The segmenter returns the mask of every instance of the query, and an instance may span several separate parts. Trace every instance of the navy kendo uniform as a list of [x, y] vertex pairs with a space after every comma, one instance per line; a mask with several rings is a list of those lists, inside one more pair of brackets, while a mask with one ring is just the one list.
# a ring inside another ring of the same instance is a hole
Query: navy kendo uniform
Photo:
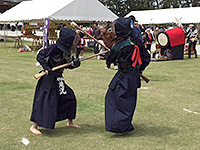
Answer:
[[139, 27], [136, 27], [134, 23], [137, 22], [138, 22], [134, 16], [132, 15], [127, 18], [131, 20], [130, 21], [131, 31], [129, 37], [130, 35], [131, 39], [134, 43], [135, 44], [137, 45], [138, 43], [139, 45], [141, 44], [137, 42], [144, 42], [142, 36], [141, 31]]
[[37, 60], [42, 66], [45, 70], [48, 70], [49, 74], [44, 76], [40, 78], [37, 84], [35, 93], [33, 106], [31, 118], [30, 120], [38, 124], [38, 126], [51, 129], [54, 129], [55, 125], [55, 122], [67, 119], [75, 119], [76, 115], [76, 98], [74, 93], [72, 89], [66, 84], [62, 75], [64, 68], [52, 72], [52, 68], [69, 62], [73, 62], [71, 66], [66, 68], [72, 69], [80, 66], [80, 61], [77, 59], [72, 59], [71, 55], [71, 51], [70, 51], [72, 47], [77, 45], [77, 40], [79, 40], [79, 36], [73, 30], [66, 28], [61, 28], [60, 32], [60, 36], [56, 43], [52, 45], [47, 48], [40, 51], [37, 57]]
[[118, 64], [118, 72], [117, 72], [109, 85], [109, 88], [106, 95], [105, 102], [105, 120], [106, 130], [112, 132], [117, 133], [121, 133], [128, 132], [134, 130], [134, 128], [131, 122], [133, 117], [136, 105], [137, 99], [137, 88], [139, 88], [141, 84], [140, 81], [140, 74], [150, 62], [150, 55], [144, 47], [140, 45], [138, 46], [132, 43], [129, 37], [131, 30], [130, 23], [130, 19], [126, 18], [119, 18], [114, 21], [114, 25], [115, 33], [117, 37], [115, 45], [111, 49], [108, 55], [107, 61], [112, 63], [117, 60]]

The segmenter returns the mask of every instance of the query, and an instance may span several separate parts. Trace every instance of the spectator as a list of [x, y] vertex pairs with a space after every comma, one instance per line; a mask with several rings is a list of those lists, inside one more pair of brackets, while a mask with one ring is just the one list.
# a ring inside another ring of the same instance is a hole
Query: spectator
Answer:
[[[101, 32], [100, 36], [101, 34], [101, 39], [102, 39], [105, 45], [106, 46], [110, 49], [113, 45], [114, 43], [113, 39], [115, 38], [115, 34], [111, 31], [109, 30], [110, 28], [110, 26], [107, 26], [106, 28], [102, 26], [101, 28]], [[110, 62], [106, 62], [106, 66], [105, 69], [110, 69], [111, 65], [111, 64]], [[114, 64], [114, 69], [117, 70], [118, 68], [116, 60], [113, 64]], [[104, 56], [107, 57], [107, 54]]]
[[154, 42], [153, 36], [151, 32], [151, 29], [149, 28], [147, 28], [145, 34], [146, 35], [144, 41], [145, 44], [148, 51], [149, 50], [151, 53], [151, 47], [153, 40]]
[[153, 30], [153, 35], [156, 42], [157, 40], [157, 38], [159, 27], [160, 26], [156, 26], [154, 32]]
[[199, 43], [200, 45], [200, 24], [198, 27], [198, 33]]
[[76, 59], [77, 58], [79, 57], [79, 59], [83, 59], [83, 57], [84, 59], [83, 54], [85, 50], [86, 40], [85, 42], [84, 34], [82, 32], [78, 31], [77, 33], [78, 33], [80, 37], [79, 44], [77, 47]]
[[[100, 33], [101, 34], [100, 28], [99, 28], [97, 23], [96, 22], [93, 26], [93, 36], [98, 40], [100, 40], [101, 35], [100, 37]], [[94, 41], [94, 45], [93, 50], [95, 54], [99, 52], [99, 48], [98, 45], [96, 41]]]
[[192, 24], [190, 24], [188, 29], [186, 31], [186, 42], [189, 43], [188, 54], [188, 58], [191, 58], [191, 48], [193, 47], [194, 52], [195, 56], [196, 59], [197, 57], [196, 44], [198, 40], [198, 32], [197, 28], [194, 28], [196, 27]]
[[88, 28], [88, 32], [91, 36], [93, 32], [93, 31], [91, 27]]

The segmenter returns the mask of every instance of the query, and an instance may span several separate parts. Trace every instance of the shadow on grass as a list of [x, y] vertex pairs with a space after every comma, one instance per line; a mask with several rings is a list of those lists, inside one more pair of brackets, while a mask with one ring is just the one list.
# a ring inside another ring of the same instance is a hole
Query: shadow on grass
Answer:
[[80, 135], [87, 134], [96, 133], [103, 134], [101, 133], [105, 132], [105, 127], [100, 125], [95, 125], [83, 124], [79, 124], [81, 128], [80, 129], [76, 129], [71, 127], [66, 127], [66, 126], [55, 128], [54, 130], [44, 129], [40, 129], [41, 133], [42, 131], [43, 136], [54, 137], [59, 137], [67, 135]]
[[169, 78], [167, 75], [153, 74], [155, 75], [150, 75], [147, 77], [151, 80], [149, 81], [160, 82], [171, 82], [175, 80], [173, 78]]
[[164, 126], [150, 126], [143, 124], [138, 124], [134, 125], [135, 130], [126, 134], [122, 136], [120, 136], [116, 134], [112, 135], [111, 138], [119, 138], [123, 137], [126, 138], [131, 137], [135, 137], [148, 136], [161, 137], [172, 134], [176, 134], [178, 133], [178, 129], [173, 128]]
[[96, 125], [80, 124], [81, 128], [82, 129], [77, 129], [69, 127], [59, 127], [54, 129], [54, 130], [43, 129], [39, 130], [42, 132], [43, 136], [54, 137], [59, 137], [67, 135], [69, 136], [70, 135], [72, 136], [77, 135], [81, 135], [79, 136], [90, 134], [105, 134], [105, 136], [107, 136], [111, 138], [124, 138], [135, 137], [148, 136], [161, 137], [172, 134], [176, 134], [178, 133], [178, 129], [173, 128], [165, 126], [151, 126], [143, 124], [138, 124], [134, 125], [135, 129], [135, 130], [126, 134], [122, 136], [119, 136], [118, 134], [106, 132], [105, 130], [105, 126], [101, 125]]

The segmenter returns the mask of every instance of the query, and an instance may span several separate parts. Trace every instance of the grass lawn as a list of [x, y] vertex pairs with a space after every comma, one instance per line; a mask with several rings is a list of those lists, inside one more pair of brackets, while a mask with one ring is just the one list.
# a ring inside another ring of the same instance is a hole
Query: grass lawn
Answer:
[[[17, 53], [17, 48], [10, 48], [14, 42], [7, 42], [7, 48], [4, 48], [4, 43], [0, 43], [0, 150], [82, 150], [114, 150], [118, 149], [127, 150], [195, 150], [200, 149], [200, 63], [200, 58], [194, 59], [194, 57], [191, 59], [186, 58], [183, 60], [156, 62], [151, 62], [144, 73], [151, 81], [147, 84], [142, 80], [142, 88], [138, 90], [138, 101], [136, 111], [133, 119], [134, 131], [124, 136], [119, 136], [105, 131], [104, 118], [104, 102], [105, 96], [109, 83], [116, 71], [113, 69], [105, 70], [105, 61], [101, 60], [92, 59], [82, 62], [80, 68], [72, 70], [65, 70], [64, 75], [65, 81], [75, 92], [77, 99], [77, 116], [75, 123], [81, 126], [81, 129], [66, 128], [66, 121], [56, 122], [56, 130], [51, 130], [41, 129], [43, 135], [37, 136], [30, 133], [29, 129], [32, 124], [30, 118], [35, 88], [37, 81], [32, 77], [42, 69], [35, 66], [36, 60], [36, 53], [27, 52], [21, 53]], [[21, 143], [22, 137], [26, 138], [31, 142], [27, 146]], [[84, 55], [87, 56], [92, 55], [91, 51], [86, 51]]]

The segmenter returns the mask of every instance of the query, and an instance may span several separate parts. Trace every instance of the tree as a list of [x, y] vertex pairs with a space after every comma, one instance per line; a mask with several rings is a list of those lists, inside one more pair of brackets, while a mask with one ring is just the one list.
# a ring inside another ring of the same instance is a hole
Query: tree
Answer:
[[141, 10], [142, 10], [161, 9], [173, 7], [173, 8], [184, 7], [189, 7], [192, 5], [193, 7], [197, 7], [200, 6], [200, 0], [98, 0], [101, 2], [117, 15], [122, 17], [129, 13], [130, 11]]
[[123, 0], [99, 0], [113, 12], [117, 15], [119, 16], [123, 16], [124, 15], [124, 11], [123, 10], [125, 7], [125, 2], [127, 1]]

